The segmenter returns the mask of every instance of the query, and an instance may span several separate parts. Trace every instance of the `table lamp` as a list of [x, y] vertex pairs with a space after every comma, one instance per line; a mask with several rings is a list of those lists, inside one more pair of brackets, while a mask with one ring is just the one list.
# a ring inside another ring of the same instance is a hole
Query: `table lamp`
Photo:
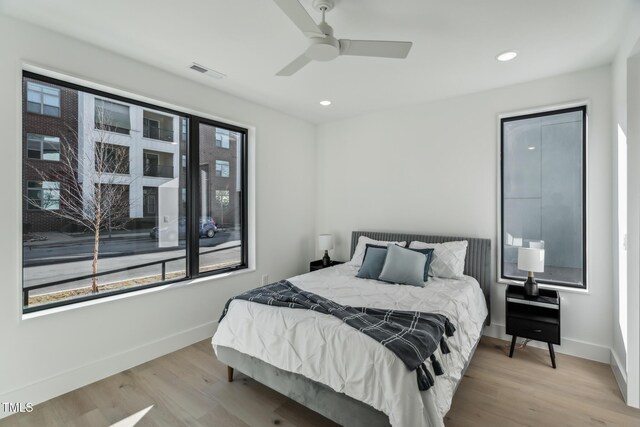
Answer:
[[533, 297], [539, 295], [538, 286], [534, 277], [534, 272], [544, 272], [544, 256], [545, 252], [544, 249], [534, 248], [526, 248], [520, 247], [518, 250], [518, 269], [529, 272], [527, 280], [524, 284], [525, 295]]
[[331, 260], [327, 251], [333, 249], [334, 246], [333, 237], [331, 234], [323, 234], [319, 236], [319, 249], [325, 251], [322, 259], [322, 263], [323, 267], [330, 267]]

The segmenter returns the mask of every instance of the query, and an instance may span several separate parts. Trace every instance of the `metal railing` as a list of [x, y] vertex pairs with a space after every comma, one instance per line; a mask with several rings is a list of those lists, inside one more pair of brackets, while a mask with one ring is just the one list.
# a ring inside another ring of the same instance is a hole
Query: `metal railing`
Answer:
[[[57, 286], [68, 283], [78, 281], [85, 280], [112, 274], [153, 266], [161, 263], [161, 281], [159, 284], [166, 281], [166, 263], [180, 260], [186, 258], [186, 254], [182, 256], [164, 259], [110, 270], [76, 277], [58, 280], [41, 284], [34, 285], [26, 287], [23, 286], [23, 307], [29, 307], [29, 293], [34, 290]], [[200, 252], [199, 255], [204, 255], [236, 248], [238, 248], [242, 245], [236, 245], [223, 248]], [[132, 279], [124, 279], [128, 281]]]
[[174, 178], [173, 171], [173, 166], [157, 165], [144, 165], [144, 176], [158, 177], [169, 178]]
[[165, 129], [145, 124], [143, 127], [143, 136], [146, 138], [154, 139], [167, 142], [173, 142], [174, 134], [172, 129]]

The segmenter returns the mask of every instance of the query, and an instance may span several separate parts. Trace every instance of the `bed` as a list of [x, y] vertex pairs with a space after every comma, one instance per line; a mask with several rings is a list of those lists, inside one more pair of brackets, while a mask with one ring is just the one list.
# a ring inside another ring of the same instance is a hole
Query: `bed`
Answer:
[[437, 356], [445, 371], [429, 390], [421, 392], [417, 389], [415, 373], [408, 370], [393, 353], [367, 336], [344, 324], [339, 319], [312, 311], [283, 308], [234, 300], [212, 340], [212, 345], [220, 361], [344, 426], [441, 426], [454, 394], [478, 344], [484, 325], [490, 318], [490, 239], [358, 231], [352, 233], [351, 255], [361, 235], [375, 240], [438, 243], [460, 240], [468, 240], [463, 279], [432, 278], [425, 288], [389, 284], [354, 277], [359, 268], [348, 263], [293, 277], [288, 280], [298, 287], [347, 305], [433, 312], [446, 315], [456, 326], [457, 332], [447, 340], [452, 353]]

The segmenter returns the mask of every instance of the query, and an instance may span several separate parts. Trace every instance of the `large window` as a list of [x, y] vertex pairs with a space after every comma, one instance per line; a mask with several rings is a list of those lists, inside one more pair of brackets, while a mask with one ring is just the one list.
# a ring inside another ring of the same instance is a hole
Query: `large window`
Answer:
[[[23, 111], [35, 110], [35, 97], [30, 89], [37, 88], [61, 95], [66, 102], [57, 104], [59, 120], [45, 122], [23, 114], [23, 312], [29, 312], [202, 276], [247, 268], [246, 189], [247, 130], [237, 127], [30, 73], [24, 72], [24, 88]], [[228, 148], [218, 147], [216, 133], [227, 135], [229, 141]], [[216, 159], [222, 157], [226, 163], [224, 179], [219, 175]], [[173, 135], [174, 124], [181, 132]], [[41, 111], [45, 100], [39, 97]], [[226, 191], [221, 200], [219, 191]], [[44, 164], [41, 160], [56, 160]]]
[[129, 174], [129, 147], [112, 144], [96, 141], [95, 146], [94, 160], [96, 173], [106, 173]]
[[527, 272], [518, 270], [517, 260], [519, 247], [542, 248], [545, 252], [544, 272], [535, 273], [536, 280], [541, 283], [586, 289], [585, 178], [586, 123], [586, 106], [501, 119], [501, 242], [500, 277], [504, 279], [526, 280]]
[[131, 129], [129, 106], [102, 99], [95, 98], [95, 128], [106, 130], [113, 132], [125, 134], [129, 134]]

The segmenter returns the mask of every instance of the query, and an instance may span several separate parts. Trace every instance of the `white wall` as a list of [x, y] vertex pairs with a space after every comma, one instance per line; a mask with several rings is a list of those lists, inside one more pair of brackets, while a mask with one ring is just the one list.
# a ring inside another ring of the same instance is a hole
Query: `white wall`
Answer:
[[[633, 78], [638, 78], [639, 70], [631, 57], [638, 54], [640, 39], [640, 26], [636, 24], [640, 19], [640, 3], [635, 1], [628, 13], [627, 30], [612, 65], [612, 111], [613, 115], [612, 128], [613, 173], [612, 192], [614, 199], [612, 204], [613, 214], [613, 264], [614, 282], [612, 367], [622, 391], [630, 405], [640, 407], [640, 323], [638, 319], [638, 311], [640, 304], [640, 273], [639, 269], [640, 249], [638, 226], [640, 211], [637, 189], [640, 178], [637, 173], [640, 152], [637, 147], [640, 142], [637, 136], [631, 135], [629, 125], [637, 123], [638, 113], [630, 112], [630, 103], [634, 101], [633, 85], [627, 83]], [[626, 246], [624, 240], [625, 234], [628, 236]]]
[[[495, 249], [497, 232], [498, 114], [588, 99], [589, 140], [588, 153], [588, 294], [562, 292], [562, 344], [558, 351], [608, 362], [611, 344], [612, 318], [611, 216], [610, 201], [611, 175], [611, 144], [610, 66], [599, 68], [427, 104], [375, 113], [348, 120], [321, 125], [318, 130], [318, 233], [335, 233], [337, 237], [336, 259], [348, 259], [350, 232], [356, 230], [404, 231], [491, 238], [493, 250], [492, 275], [495, 281]], [[492, 290], [492, 326], [487, 333], [504, 337], [504, 285], [495, 283]]]
[[[3, 146], [0, 176], [3, 206], [0, 213], [0, 269], [3, 278], [0, 287], [0, 402], [39, 402], [212, 335], [216, 322], [227, 299], [245, 289], [257, 286], [263, 273], [273, 280], [304, 272], [314, 255], [315, 199], [315, 126], [267, 108], [226, 94], [72, 39], [0, 15], [0, 140]], [[202, 280], [188, 286], [177, 286], [25, 320], [21, 319], [21, 253], [22, 249], [21, 220], [21, 67], [23, 61], [196, 111], [226, 119], [252, 127], [255, 137], [255, 205], [256, 213], [257, 271], [224, 278]]]

